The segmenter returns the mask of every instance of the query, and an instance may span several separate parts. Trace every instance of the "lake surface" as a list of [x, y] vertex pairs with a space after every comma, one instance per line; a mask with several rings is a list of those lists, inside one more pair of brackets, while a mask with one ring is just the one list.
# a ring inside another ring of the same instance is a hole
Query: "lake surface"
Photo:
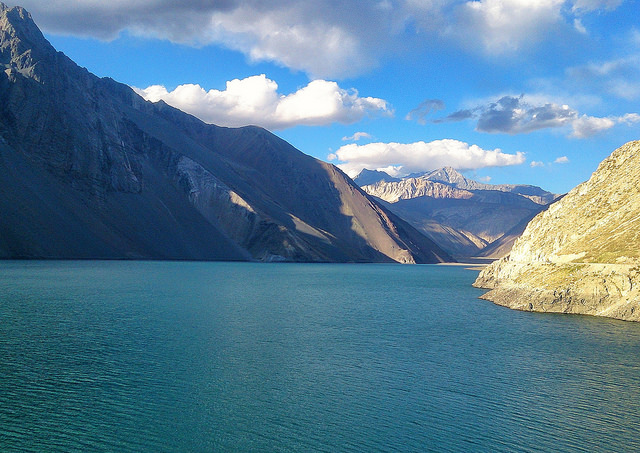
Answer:
[[515, 312], [476, 298], [483, 292], [470, 286], [478, 273], [460, 267], [438, 266], [157, 262], [0, 262], [0, 451], [50, 451], [187, 452], [231, 451], [246, 452], [526, 451], [640, 451], [640, 324], [582, 316], [551, 315]]

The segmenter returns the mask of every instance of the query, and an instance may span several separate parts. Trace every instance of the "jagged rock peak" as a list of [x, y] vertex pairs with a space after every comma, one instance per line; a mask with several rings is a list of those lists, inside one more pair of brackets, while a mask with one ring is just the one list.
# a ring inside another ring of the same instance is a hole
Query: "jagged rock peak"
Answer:
[[8, 38], [16, 38], [25, 42], [25, 46], [32, 47], [38, 47], [45, 46], [51, 49], [51, 46], [35, 23], [30, 13], [23, 8], [18, 6], [14, 7], [9, 7], [5, 4], [0, 2], [0, 32], [2, 32], [1, 40], [4, 41]]
[[492, 184], [481, 183], [467, 178], [457, 170], [449, 166], [444, 167], [427, 172], [419, 177], [422, 179], [439, 182], [453, 186], [459, 189], [472, 190], [502, 190], [500, 186], [490, 185]]
[[448, 166], [443, 167], [424, 174], [423, 178], [427, 179], [446, 183], [451, 184], [466, 183], [468, 180], [462, 174], [452, 167]]
[[25, 75], [34, 76], [34, 68], [38, 62], [55, 55], [56, 51], [46, 39], [29, 14], [23, 7], [10, 7], [0, 2], [0, 65], [4, 66], [6, 71], [17, 70]]

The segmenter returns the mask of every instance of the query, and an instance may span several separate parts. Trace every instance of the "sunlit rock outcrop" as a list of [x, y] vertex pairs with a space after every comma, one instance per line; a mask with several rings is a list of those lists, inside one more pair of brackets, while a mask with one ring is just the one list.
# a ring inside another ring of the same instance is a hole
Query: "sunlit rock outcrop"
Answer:
[[578, 186], [531, 221], [522, 235], [515, 243], [509, 255], [483, 269], [474, 286], [491, 289], [484, 298], [515, 309], [549, 312], [576, 313], [610, 317], [627, 320], [640, 320], [640, 184], [640, 140], [623, 145], [601, 163], [588, 181]]

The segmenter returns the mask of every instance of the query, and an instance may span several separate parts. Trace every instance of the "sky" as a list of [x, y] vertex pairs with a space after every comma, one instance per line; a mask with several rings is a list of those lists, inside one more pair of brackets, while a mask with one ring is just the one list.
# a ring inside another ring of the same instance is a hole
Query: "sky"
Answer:
[[640, 138], [640, 1], [620, 0], [270, 0], [47, 0], [4, 1], [9, 5], [26, 7], [52, 45], [94, 74], [128, 84], [149, 101], [163, 101], [216, 125], [233, 127], [251, 124], [265, 127], [305, 153], [338, 166], [353, 177], [363, 168], [384, 170], [396, 177], [450, 165], [477, 180], [490, 183], [533, 184], [561, 194], [586, 180], [608, 154], [628, 141]]

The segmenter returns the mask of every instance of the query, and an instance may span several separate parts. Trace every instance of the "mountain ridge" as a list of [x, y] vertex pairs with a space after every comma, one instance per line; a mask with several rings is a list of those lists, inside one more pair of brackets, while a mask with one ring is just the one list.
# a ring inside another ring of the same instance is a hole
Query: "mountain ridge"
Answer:
[[[452, 167], [443, 167], [434, 170], [419, 174], [412, 174], [402, 178], [381, 179], [378, 177], [376, 181], [364, 186], [374, 186], [395, 185], [399, 187], [406, 184], [412, 185], [415, 187], [423, 187], [431, 183], [441, 183], [456, 189], [464, 191], [476, 191], [480, 190], [489, 191], [496, 191], [510, 193], [514, 193], [529, 199], [537, 204], [544, 205], [548, 204], [559, 196], [544, 190], [537, 186], [517, 184], [493, 184], [483, 183], [469, 179]], [[406, 191], [405, 198], [414, 198], [422, 195], [416, 194]], [[379, 197], [388, 201], [393, 202], [389, 198]], [[386, 173], [377, 171], [377, 174], [387, 175]], [[379, 183], [383, 180], [385, 184]]]
[[[470, 257], [499, 258], [508, 252], [516, 237], [523, 232], [527, 222], [548, 205], [549, 200], [557, 199], [557, 195], [535, 186], [523, 185], [494, 185], [481, 183], [467, 178], [452, 167], [445, 167], [417, 175], [410, 175], [396, 181], [387, 181], [384, 172], [375, 172], [377, 182], [361, 187], [368, 194], [386, 202], [387, 207], [438, 243], [459, 260]], [[369, 177], [375, 173], [366, 173]]]
[[[132, 89], [109, 78], [96, 77], [50, 46], [25, 9], [0, 4], [0, 185], [5, 188], [0, 195], [0, 210], [11, 214], [0, 219], [0, 256], [7, 258], [107, 258], [321, 261], [436, 262], [452, 259], [433, 242], [368, 197], [337, 168], [306, 155], [264, 129], [251, 126], [234, 129], [209, 125], [162, 102], [153, 104], [142, 99]], [[39, 190], [38, 182], [47, 187], [46, 193]], [[30, 181], [23, 180], [20, 174], [30, 174]]]

